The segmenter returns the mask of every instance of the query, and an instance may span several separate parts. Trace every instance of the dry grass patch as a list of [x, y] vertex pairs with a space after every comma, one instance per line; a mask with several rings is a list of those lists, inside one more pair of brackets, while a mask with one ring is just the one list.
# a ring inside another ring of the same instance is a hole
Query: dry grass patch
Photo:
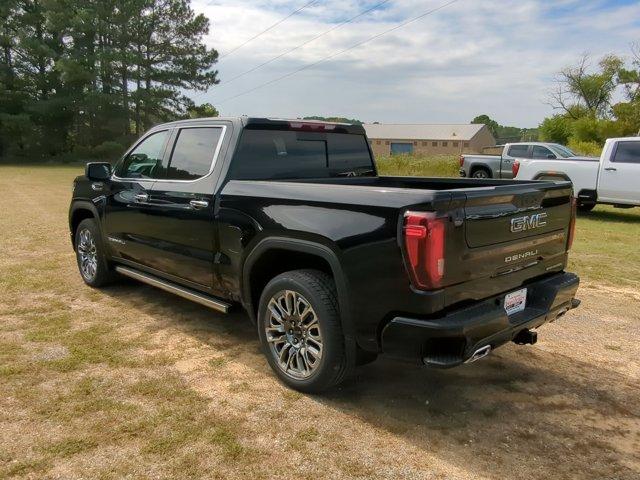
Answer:
[[[0, 252], [0, 455], [0, 478], [220, 478], [345, 479], [352, 478], [407, 479], [532, 478], [637, 479], [640, 469], [639, 323], [640, 297], [633, 282], [638, 260], [623, 254], [634, 248], [638, 232], [637, 213], [598, 207], [593, 218], [579, 217], [573, 267], [588, 280], [580, 291], [585, 304], [562, 320], [541, 329], [539, 344], [528, 348], [504, 347], [485, 361], [446, 372], [420, 369], [383, 360], [359, 369], [357, 375], [339, 389], [324, 396], [307, 396], [284, 388], [271, 373], [259, 349], [254, 328], [240, 312], [225, 317], [162, 292], [129, 281], [99, 292], [81, 284], [67, 232], [67, 212], [71, 179], [81, 169], [68, 167], [0, 167]], [[25, 211], [36, 191], [40, 202]]]

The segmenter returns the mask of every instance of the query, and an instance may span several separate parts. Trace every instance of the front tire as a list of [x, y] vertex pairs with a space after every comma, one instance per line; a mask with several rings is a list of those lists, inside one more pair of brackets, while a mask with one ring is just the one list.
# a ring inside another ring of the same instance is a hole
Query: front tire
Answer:
[[258, 326], [261, 345], [271, 367], [279, 378], [291, 388], [308, 393], [317, 393], [331, 388], [339, 384], [352, 369], [346, 353], [345, 340], [342, 330], [335, 285], [331, 277], [323, 272], [315, 270], [294, 270], [278, 275], [267, 284], [261, 296], [258, 314]]
[[91, 287], [98, 288], [106, 285], [112, 282], [114, 278], [114, 273], [110, 268], [98, 226], [94, 219], [84, 219], [78, 226], [75, 233], [75, 246], [77, 263], [82, 278], [85, 283]]

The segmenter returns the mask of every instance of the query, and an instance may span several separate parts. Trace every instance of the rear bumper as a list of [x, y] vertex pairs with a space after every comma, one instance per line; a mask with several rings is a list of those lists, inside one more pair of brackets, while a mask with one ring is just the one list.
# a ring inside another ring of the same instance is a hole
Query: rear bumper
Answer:
[[450, 312], [442, 317], [433, 319], [422, 319], [399, 316], [392, 319], [382, 331], [382, 347], [385, 354], [400, 359], [420, 362], [433, 367], [446, 368], [455, 366], [469, 360], [479, 349], [492, 350], [505, 343], [514, 339], [516, 335], [524, 330], [536, 328], [545, 323], [554, 320], [579, 304], [574, 298], [579, 284], [579, 279], [575, 274], [562, 272], [522, 286], [527, 288], [527, 302], [524, 310], [508, 317], [504, 309], [504, 297], [508, 292], [486, 299], [473, 305]]

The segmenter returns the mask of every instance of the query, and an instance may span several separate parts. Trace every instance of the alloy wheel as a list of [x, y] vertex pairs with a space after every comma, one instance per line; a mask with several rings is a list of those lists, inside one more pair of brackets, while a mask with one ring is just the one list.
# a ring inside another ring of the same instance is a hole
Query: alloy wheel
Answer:
[[321, 330], [316, 313], [306, 298], [297, 292], [290, 290], [284, 290], [275, 294], [268, 302], [268, 317], [265, 324], [265, 332], [270, 351], [280, 369], [286, 374], [296, 379], [305, 379], [312, 375], [318, 367], [323, 353], [323, 343]]
[[77, 248], [81, 273], [88, 280], [92, 280], [96, 275], [98, 263], [97, 249], [94, 237], [90, 230], [85, 228], [80, 233]]

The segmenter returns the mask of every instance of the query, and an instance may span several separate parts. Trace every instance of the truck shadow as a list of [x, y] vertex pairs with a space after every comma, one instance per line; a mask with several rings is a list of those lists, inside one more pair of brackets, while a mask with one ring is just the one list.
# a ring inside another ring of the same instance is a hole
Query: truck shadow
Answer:
[[608, 222], [631, 223], [640, 223], [640, 208], [636, 208], [630, 209], [620, 209], [615, 211], [607, 210], [600, 210], [596, 209], [587, 213], [578, 212], [578, 219], [588, 219]]
[[[457, 466], [475, 476], [485, 475], [494, 478], [594, 478], [639, 479], [640, 464], [640, 390], [631, 380], [601, 365], [579, 361], [534, 347], [519, 347], [507, 345], [482, 361], [447, 371], [426, 369], [381, 358], [372, 364], [358, 368], [354, 376], [338, 389], [327, 394], [305, 397], [305, 409], [313, 408], [313, 403], [346, 414], [355, 421], [384, 431], [403, 440], [425, 454], [424, 466], [432, 458]], [[258, 399], [267, 391], [280, 390], [284, 396], [286, 390], [276, 382], [260, 350], [254, 327], [242, 311], [225, 316], [169, 294], [131, 282], [104, 291], [119, 301], [154, 318], [153, 329], [171, 328], [186, 334], [249, 368], [258, 386], [250, 393]], [[354, 427], [342, 419], [341, 430], [347, 431]]]

